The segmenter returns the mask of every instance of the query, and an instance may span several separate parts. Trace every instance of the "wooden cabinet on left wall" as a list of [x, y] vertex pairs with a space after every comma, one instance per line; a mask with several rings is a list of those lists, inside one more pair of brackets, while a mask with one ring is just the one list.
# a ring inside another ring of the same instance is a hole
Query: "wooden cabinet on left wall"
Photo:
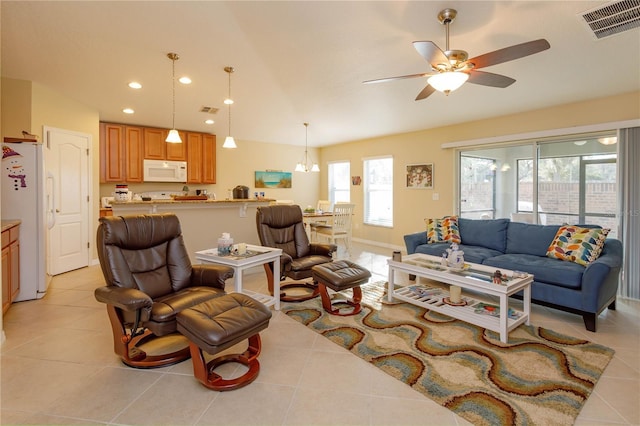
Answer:
[[110, 123], [104, 123], [100, 122], [100, 183], [113, 182], [143, 182], [143, 163], [144, 147], [143, 128], [141, 127]]
[[2, 231], [2, 263], [2, 310], [3, 314], [7, 311], [16, 297], [20, 289], [20, 257], [19, 230], [20, 226], [16, 224]]

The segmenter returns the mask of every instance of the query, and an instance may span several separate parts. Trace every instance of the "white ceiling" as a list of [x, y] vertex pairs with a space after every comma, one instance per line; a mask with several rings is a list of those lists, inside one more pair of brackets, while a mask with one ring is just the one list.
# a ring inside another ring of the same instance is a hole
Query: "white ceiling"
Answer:
[[[237, 70], [232, 76], [232, 135], [239, 141], [245, 140], [304, 145], [305, 132], [303, 122], [309, 122], [309, 146], [323, 146], [347, 141], [418, 130], [640, 90], [640, 28], [602, 40], [595, 40], [576, 14], [606, 3], [599, 1], [513, 1], [509, 2], [455, 1], [230, 1], [55, 2], [1, 1], [2, 76], [34, 81], [99, 110], [100, 120], [163, 127], [171, 127], [171, 62], [165, 54], [177, 52], [176, 76], [189, 75], [194, 82], [189, 86], [176, 86], [176, 124], [177, 128], [227, 135], [228, 113], [223, 101], [228, 93], [228, 76], [222, 68], [231, 65]], [[505, 89], [466, 84], [448, 97], [438, 92], [423, 101], [413, 101], [427, 82], [422, 78], [363, 85], [364, 80], [424, 72], [429, 68], [410, 42], [429, 39], [445, 50], [445, 30], [435, 17], [444, 7], [457, 8], [458, 16], [451, 26], [450, 48], [466, 50], [472, 57], [501, 48], [545, 37], [552, 47], [545, 52], [483, 69], [517, 79], [516, 83]], [[215, 116], [199, 112], [202, 106], [221, 108]], [[145, 86], [135, 93], [126, 84], [135, 79]], [[124, 106], [136, 109], [134, 116], [121, 113]], [[217, 120], [213, 127], [203, 123], [208, 116]]]

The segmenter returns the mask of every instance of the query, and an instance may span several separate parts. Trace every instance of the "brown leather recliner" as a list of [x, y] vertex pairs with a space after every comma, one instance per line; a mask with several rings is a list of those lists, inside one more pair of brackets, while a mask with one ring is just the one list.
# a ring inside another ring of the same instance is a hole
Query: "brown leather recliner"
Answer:
[[[312, 267], [318, 265], [332, 262], [332, 255], [338, 247], [334, 244], [310, 243], [305, 230], [301, 208], [297, 205], [272, 205], [257, 208], [256, 219], [257, 232], [262, 245], [282, 249], [283, 253], [280, 260], [281, 267], [280, 274], [281, 280], [288, 277], [294, 280], [304, 280], [312, 277]], [[290, 283], [279, 286], [282, 290], [289, 288], [305, 288], [311, 290], [309, 294], [298, 296], [281, 292], [280, 297], [281, 301], [296, 302], [306, 300], [318, 296], [317, 282], [305, 282]], [[272, 281], [272, 264], [264, 264], [265, 269], [271, 285]], [[269, 291], [273, 294], [273, 288], [270, 284]]]
[[[97, 233], [97, 251], [106, 286], [95, 289], [95, 299], [106, 304], [113, 332], [114, 350], [126, 365], [141, 368], [159, 367], [180, 362], [190, 357], [188, 341], [177, 333], [176, 315], [183, 310], [224, 294], [225, 281], [233, 276], [233, 269], [219, 265], [192, 265], [185, 247], [178, 218], [173, 214], [141, 215], [101, 217]], [[141, 346], [154, 338], [174, 334], [184, 341], [184, 347], [165, 354], [148, 355]]]

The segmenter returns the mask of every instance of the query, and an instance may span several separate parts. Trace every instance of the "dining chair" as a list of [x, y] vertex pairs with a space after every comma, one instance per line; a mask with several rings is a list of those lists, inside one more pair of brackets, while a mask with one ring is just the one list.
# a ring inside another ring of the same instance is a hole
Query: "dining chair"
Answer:
[[320, 211], [325, 212], [331, 211], [331, 204], [330, 200], [318, 200], [317, 204], [316, 211]]
[[316, 236], [320, 235], [329, 240], [327, 241], [336, 245], [338, 239], [343, 239], [345, 242], [345, 246], [348, 253], [352, 252], [351, 251], [352, 223], [353, 212], [355, 208], [355, 204], [345, 203], [336, 203], [333, 208], [332, 216], [331, 216], [326, 224], [317, 223], [312, 227], [312, 231]]

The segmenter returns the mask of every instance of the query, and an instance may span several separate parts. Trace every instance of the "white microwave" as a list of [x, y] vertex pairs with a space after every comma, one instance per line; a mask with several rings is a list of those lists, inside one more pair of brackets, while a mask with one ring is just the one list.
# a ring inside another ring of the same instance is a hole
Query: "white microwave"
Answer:
[[187, 163], [183, 161], [175, 161], [155, 160], [143, 159], [144, 179], [145, 182], [178, 182], [185, 183], [187, 180]]

